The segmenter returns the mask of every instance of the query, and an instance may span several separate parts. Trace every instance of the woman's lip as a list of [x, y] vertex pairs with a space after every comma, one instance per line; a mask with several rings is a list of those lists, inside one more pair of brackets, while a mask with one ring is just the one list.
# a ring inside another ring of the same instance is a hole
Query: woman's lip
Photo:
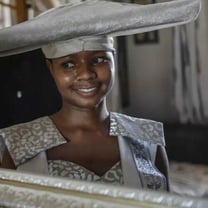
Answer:
[[90, 97], [96, 95], [98, 91], [98, 87], [82, 87], [78, 88], [75, 90], [77, 93], [78, 94], [85, 97], [89, 97], [90, 95]]
[[93, 87], [89, 88], [82, 88], [76, 89], [81, 92], [88, 93], [92, 92], [96, 90], [96, 87]]

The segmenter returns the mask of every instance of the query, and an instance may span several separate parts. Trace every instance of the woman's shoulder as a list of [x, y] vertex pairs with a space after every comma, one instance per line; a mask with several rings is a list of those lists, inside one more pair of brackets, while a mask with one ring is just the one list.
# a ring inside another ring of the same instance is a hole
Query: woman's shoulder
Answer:
[[25, 123], [16, 124], [12, 126], [0, 129], [0, 138], [4, 143], [10, 154], [16, 166], [17, 166], [23, 163], [27, 160], [33, 157], [39, 153], [55, 146], [62, 144], [66, 142], [59, 132], [56, 127], [48, 116], [44, 116]]
[[165, 145], [164, 134], [163, 127], [163, 123], [158, 121], [156, 121], [149, 119], [139, 118], [132, 116], [131, 116], [124, 114], [112, 112], [110, 115], [111, 125], [110, 131], [114, 134], [114, 133], [118, 135], [126, 136], [140, 140], [145, 141], [152, 143], [161, 145]]

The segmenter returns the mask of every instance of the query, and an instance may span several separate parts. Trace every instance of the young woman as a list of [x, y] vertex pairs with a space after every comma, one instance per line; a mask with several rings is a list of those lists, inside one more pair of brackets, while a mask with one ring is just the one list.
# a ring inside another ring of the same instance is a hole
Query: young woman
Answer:
[[[168, 162], [164, 146], [164, 138], [162, 124], [155, 121], [137, 118], [108, 111], [106, 104], [106, 98], [112, 87], [114, 80], [114, 57], [115, 49], [113, 43], [113, 38], [105, 35], [89, 35], [91, 36], [80, 35], [76, 38], [66, 38], [63, 34], [64, 26], [62, 32], [58, 29], [54, 32], [63, 35], [62, 40], [53, 41], [47, 42], [50, 38], [50, 34], [46, 33], [47, 44], [43, 44], [42, 49], [46, 59], [48, 67], [59, 91], [62, 97], [62, 106], [60, 110], [52, 115], [42, 117], [26, 123], [19, 124], [0, 130], [1, 140], [4, 143], [2, 163], [1, 167], [29, 171], [57, 176], [67, 177], [74, 179], [103, 182], [107, 183], [124, 185], [132, 187], [153, 189], [158, 190], [169, 190], [168, 179]], [[112, 9], [112, 13], [111, 21], [103, 21], [103, 24], [111, 24], [105, 27], [113, 32], [115, 21], [115, 11], [122, 12], [121, 4], [109, 2], [102, 3], [102, 10], [106, 4], [106, 9]], [[51, 15], [55, 17], [62, 12], [66, 13], [65, 6], [41, 16], [37, 20], [48, 21]], [[89, 8], [94, 9], [95, 2], [91, 3], [84, 3], [72, 8], [80, 12], [84, 11], [82, 5], [87, 9], [86, 14], [89, 14]], [[180, 4], [169, 5], [171, 12], [171, 6], [178, 6], [178, 8], [187, 10], [187, 2], [185, 2], [184, 7]], [[95, 14], [92, 25], [97, 30], [99, 24]], [[98, 13], [104, 18], [109, 18], [109, 15], [105, 16], [105, 13]], [[18, 52], [29, 49], [24, 45]], [[128, 14], [130, 9], [124, 10], [122, 14]], [[167, 9], [166, 4], [161, 4], [161, 8]], [[166, 21], [166, 17], [162, 22], [163, 28]], [[126, 25], [121, 29], [126, 33]], [[76, 31], [76, 29], [72, 32], [69, 24], [70, 34]], [[134, 5], [128, 4], [132, 8], [137, 7]], [[120, 19], [116, 24], [121, 26]], [[71, 18], [76, 17], [74, 12]], [[54, 28], [53, 23], [49, 30]], [[100, 2], [98, 2], [98, 8], [100, 8]], [[73, 20], [70, 26], [74, 26]], [[104, 28], [100, 27], [97, 32]], [[139, 9], [140, 13], [142, 13], [140, 6]], [[157, 12], [153, 14], [157, 17]], [[131, 18], [135, 20], [135, 15]], [[70, 17], [65, 17], [67, 21]], [[40, 30], [44, 33], [41, 26]], [[160, 17], [157, 21], [161, 21]], [[169, 26], [169, 19], [167, 23]], [[55, 25], [57, 28], [57, 21]]]

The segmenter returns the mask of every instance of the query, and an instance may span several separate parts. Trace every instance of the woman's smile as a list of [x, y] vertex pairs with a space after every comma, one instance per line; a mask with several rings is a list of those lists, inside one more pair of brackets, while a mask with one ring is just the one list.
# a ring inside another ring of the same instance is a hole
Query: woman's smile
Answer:
[[92, 96], [97, 94], [97, 92], [98, 88], [96, 87], [83, 87], [76, 89], [76, 92], [81, 95], [84, 96]]

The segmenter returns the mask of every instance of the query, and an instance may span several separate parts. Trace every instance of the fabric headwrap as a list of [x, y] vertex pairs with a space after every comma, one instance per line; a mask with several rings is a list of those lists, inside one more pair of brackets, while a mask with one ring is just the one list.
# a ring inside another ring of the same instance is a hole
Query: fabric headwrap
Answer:
[[99, 36], [97, 37], [87, 37], [72, 39], [64, 41], [60, 41], [49, 44], [42, 47], [42, 50], [46, 58], [56, 58], [61, 57], [75, 53], [82, 51], [115, 51], [115, 49], [113, 43], [113, 38], [111, 37], [105, 37]]

